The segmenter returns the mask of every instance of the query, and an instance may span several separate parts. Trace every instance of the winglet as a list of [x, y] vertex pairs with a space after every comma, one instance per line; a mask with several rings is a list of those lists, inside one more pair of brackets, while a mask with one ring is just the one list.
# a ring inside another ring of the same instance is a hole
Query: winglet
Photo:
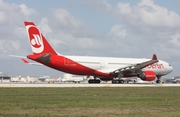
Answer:
[[26, 64], [30, 63], [26, 60], [22, 58], [22, 61]]
[[152, 60], [158, 60], [156, 54], [153, 54]]

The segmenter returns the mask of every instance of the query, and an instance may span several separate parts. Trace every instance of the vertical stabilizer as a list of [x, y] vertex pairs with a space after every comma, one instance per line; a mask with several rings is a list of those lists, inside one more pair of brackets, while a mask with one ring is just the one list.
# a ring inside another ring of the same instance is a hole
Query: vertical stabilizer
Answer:
[[53, 54], [57, 54], [47, 41], [43, 35], [41, 33], [33, 22], [24, 22], [25, 26], [26, 26], [27, 32], [29, 39], [30, 43], [33, 53], [34, 54], [38, 54], [36, 55], [40, 54], [44, 54], [46, 53]]

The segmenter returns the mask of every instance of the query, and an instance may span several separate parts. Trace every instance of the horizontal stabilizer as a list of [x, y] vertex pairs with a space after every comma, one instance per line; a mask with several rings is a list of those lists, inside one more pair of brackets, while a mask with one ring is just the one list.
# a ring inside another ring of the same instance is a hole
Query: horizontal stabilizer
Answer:
[[30, 63], [26, 60], [22, 58], [21, 60], [26, 64]]
[[20, 59], [24, 62], [23, 63], [32, 65], [43, 66], [43, 64], [39, 63], [31, 63], [26, 60], [23, 58]]
[[9, 56], [19, 58], [28, 58], [25, 56], [13, 55], [9, 55]]

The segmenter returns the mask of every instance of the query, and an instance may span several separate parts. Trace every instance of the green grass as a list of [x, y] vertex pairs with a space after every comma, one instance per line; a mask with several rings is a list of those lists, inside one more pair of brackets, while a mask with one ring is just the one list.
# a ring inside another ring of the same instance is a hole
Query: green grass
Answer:
[[114, 87], [93, 88], [87, 87], [89, 88], [0, 88], [0, 117], [60, 117], [106, 117], [117, 117], [121, 116], [134, 117], [179, 117], [180, 115], [180, 87], [122, 87], [112, 88]]

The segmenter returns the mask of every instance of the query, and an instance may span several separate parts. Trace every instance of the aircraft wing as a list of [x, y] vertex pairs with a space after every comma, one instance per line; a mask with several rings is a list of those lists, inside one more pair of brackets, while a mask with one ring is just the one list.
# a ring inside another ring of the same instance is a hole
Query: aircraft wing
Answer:
[[135, 73], [136, 73], [140, 71], [142, 71], [140, 70], [148, 66], [157, 62], [158, 62], [158, 60], [155, 54], [154, 54], [151, 60], [145, 62], [139, 63], [132, 65], [121, 68], [118, 69], [110, 73], [113, 74], [120, 74], [118, 73], [122, 74]]

